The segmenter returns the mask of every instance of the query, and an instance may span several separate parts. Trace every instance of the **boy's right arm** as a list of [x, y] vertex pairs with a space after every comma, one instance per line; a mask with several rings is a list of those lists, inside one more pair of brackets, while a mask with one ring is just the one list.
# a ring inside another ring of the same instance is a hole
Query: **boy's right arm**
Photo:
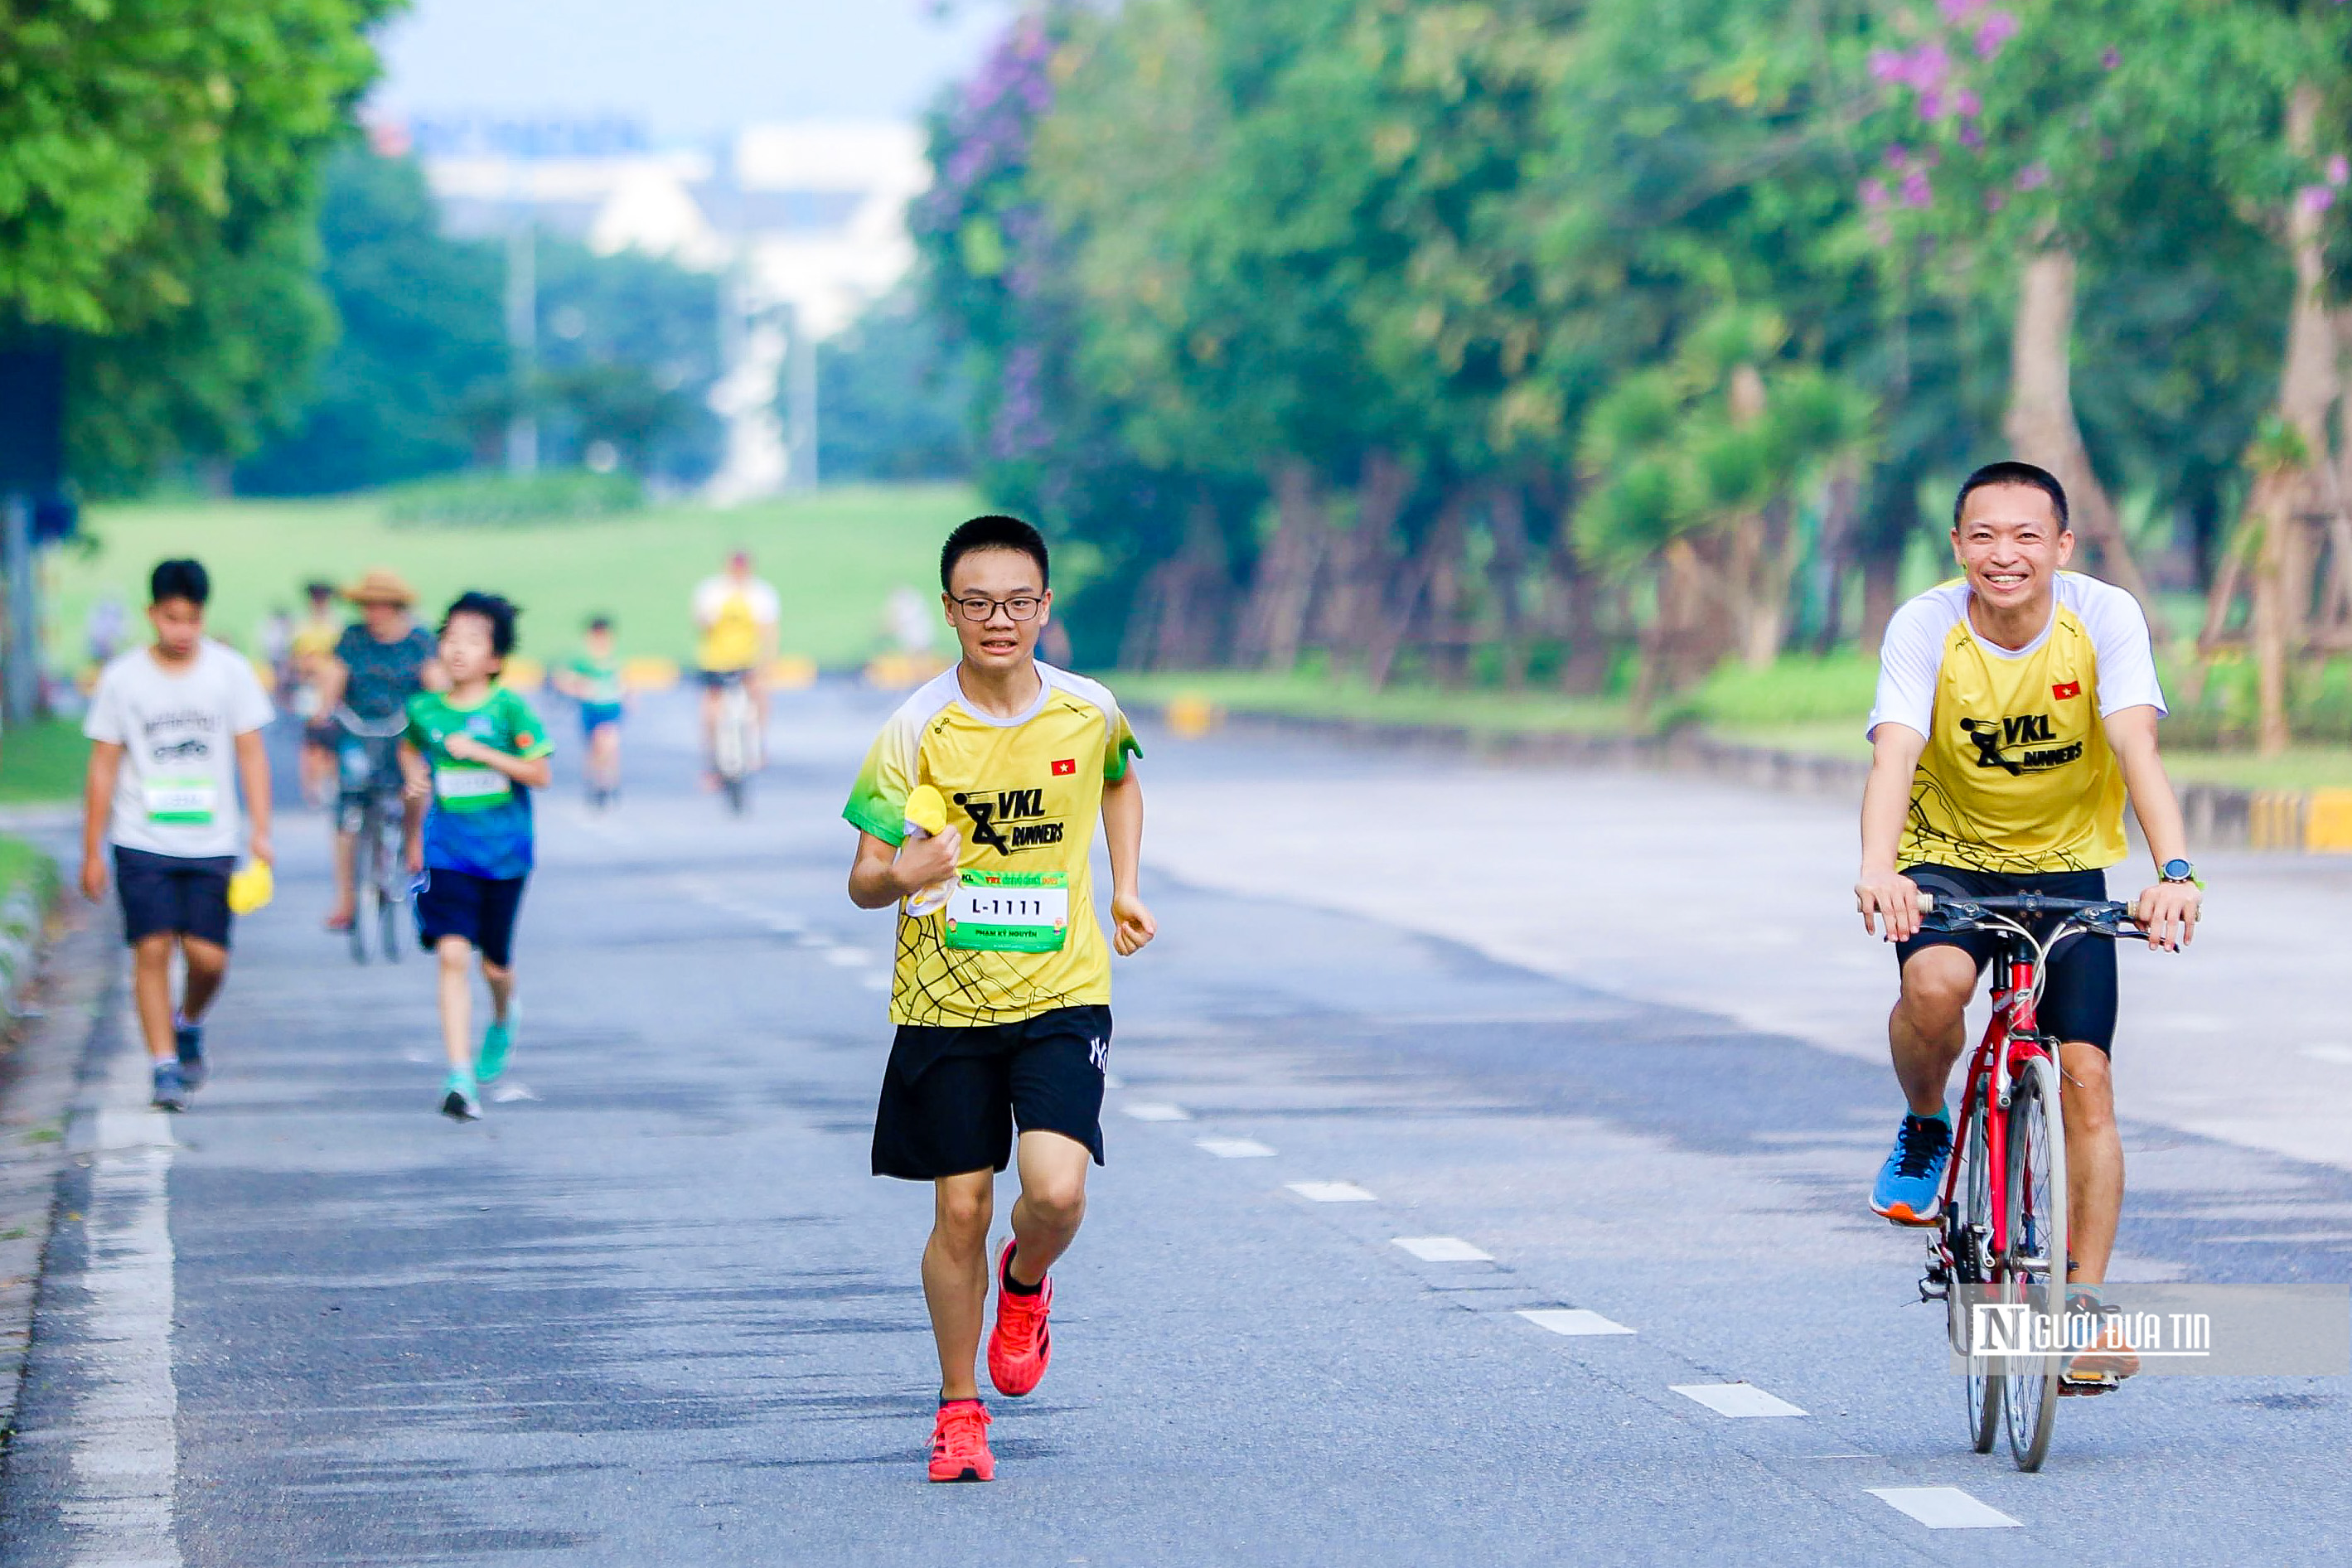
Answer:
[[961, 847], [960, 834], [951, 830], [938, 836], [910, 838], [904, 846], [895, 847], [874, 834], [862, 830], [848, 882], [849, 898], [860, 909], [879, 910], [956, 873]]
[[114, 795], [124, 750], [121, 743], [93, 740], [86, 771], [83, 836], [83, 859], [79, 884], [86, 898], [94, 902], [103, 898], [108, 884], [104, 854]]

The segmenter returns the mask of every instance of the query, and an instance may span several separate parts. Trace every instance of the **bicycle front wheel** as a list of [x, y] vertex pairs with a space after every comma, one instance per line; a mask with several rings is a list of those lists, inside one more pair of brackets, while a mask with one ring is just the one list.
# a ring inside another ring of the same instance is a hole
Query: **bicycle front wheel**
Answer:
[[[1964, 1107], [1957, 1212], [1946, 1215], [1946, 1243], [1953, 1261], [1953, 1278], [1948, 1287], [1948, 1312], [1956, 1319], [1969, 1309], [1965, 1286], [1983, 1286], [1990, 1278], [1990, 1257], [1994, 1209], [1989, 1140], [1988, 1110], [1979, 1089], [1972, 1090]], [[1972, 1448], [1979, 1453], [1990, 1453], [2000, 1429], [2004, 1382], [2000, 1368], [1990, 1357], [1972, 1356], [1964, 1380], [1966, 1405]], [[1969, 1342], [1955, 1323], [1954, 1344]]]
[[[2012, 1084], [2004, 1184], [2007, 1248], [2001, 1260], [2003, 1279], [2034, 1318], [2053, 1321], [2063, 1314], [2067, 1252], [2067, 1182], [2059, 1077], [2053, 1059], [2037, 1057], [2025, 1063]], [[2008, 1356], [2002, 1394], [2010, 1447], [2018, 1468], [2029, 1472], [2040, 1469], [2051, 1443], [2064, 1355], [2056, 1352]]]

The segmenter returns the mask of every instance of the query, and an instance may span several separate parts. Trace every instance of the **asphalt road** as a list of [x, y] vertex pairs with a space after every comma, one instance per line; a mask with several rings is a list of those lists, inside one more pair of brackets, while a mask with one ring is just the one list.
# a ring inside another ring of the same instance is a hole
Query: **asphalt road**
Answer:
[[[1641, 890], [1591, 877], [1576, 889], [1489, 834], [1487, 860], [1432, 858], [1396, 800], [1421, 797], [1508, 824], [1512, 801], [1564, 834], [1618, 811], [1668, 824], [1706, 805], [1673, 780], [1480, 770], [1402, 757], [1227, 740], [1186, 746], [1147, 732], [1147, 886], [1164, 934], [1118, 973], [1109, 1153], [1079, 1246], [1058, 1271], [1055, 1371], [1031, 1399], [994, 1402], [995, 1486], [929, 1488], [921, 1478], [934, 1373], [916, 1273], [928, 1195], [866, 1174], [890, 931], [842, 896], [851, 836], [835, 814], [886, 700], [828, 688], [781, 706], [779, 760], [743, 821], [693, 788], [682, 705], [635, 721], [629, 798], [608, 818], [551, 797], [520, 947], [525, 1012], [509, 1090], [475, 1127], [444, 1121], [427, 965], [355, 965], [325, 935], [320, 824], [287, 819], [279, 904], [247, 923], [212, 1033], [216, 1077], [184, 1119], [145, 1114], [117, 999], [96, 1030], [84, 1156], [63, 1194], [17, 1435], [0, 1489], [0, 1563], [1874, 1563], [1916, 1561], [2322, 1562], [2352, 1552], [2352, 1405], [2344, 1379], [2140, 1379], [2112, 1398], [2068, 1402], [2042, 1475], [1969, 1452], [1937, 1310], [1915, 1302], [1921, 1244], [1862, 1208], [1895, 1109], [1884, 1063], [1818, 1021], [1764, 1027], [1738, 1000], [1735, 909], [1703, 905], [1659, 935], [1653, 913], [1602, 917]], [[2352, 1276], [2352, 1173], [2264, 1144], [2136, 1116], [2124, 1251], [2142, 1278], [2337, 1281]], [[1506, 962], [1490, 897], [1514, 872], [1528, 910], [1574, 897], [1623, 962], [1544, 952]], [[1697, 820], [1658, 850], [1674, 874], [1760, 878], [1789, 837], [1756, 833], [1758, 866], [1720, 865], [1740, 836]], [[1833, 966], [1826, 937], [1780, 948], [1772, 973]], [[1328, 842], [1276, 853], [1307, 800]], [[1714, 1406], [1760, 1393], [1798, 1413], [1735, 1418]]]

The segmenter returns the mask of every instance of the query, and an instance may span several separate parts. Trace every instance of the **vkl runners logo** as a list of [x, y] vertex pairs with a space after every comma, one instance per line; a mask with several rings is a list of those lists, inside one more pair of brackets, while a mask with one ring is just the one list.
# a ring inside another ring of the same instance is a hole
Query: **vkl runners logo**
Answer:
[[[2060, 766], [2077, 761], [2084, 752], [2081, 742], [2056, 745], [2053, 718], [2045, 713], [2006, 717], [1997, 721], [1961, 718], [1958, 725], [1977, 748], [1976, 766], [2000, 769], [2014, 776]], [[2006, 755], [2007, 748], [2030, 747], [2016, 757]]]
[[1058, 820], [1045, 820], [1043, 788], [1003, 791], [975, 791], [955, 794], [952, 802], [965, 810], [973, 823], [972, 837], [975, 842], [1005, 856], [1027, 848], [1059, 844], [1063, 838], [1064, 824]]

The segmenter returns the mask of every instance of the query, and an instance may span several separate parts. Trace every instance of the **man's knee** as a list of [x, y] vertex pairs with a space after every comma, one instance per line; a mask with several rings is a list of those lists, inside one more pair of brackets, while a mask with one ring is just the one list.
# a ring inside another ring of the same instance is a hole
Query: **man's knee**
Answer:
[[2066, 1121], [2079, 1130], [2099, 1131], [2114, 1126], [2114, 1112], [2111, 1066], [2108, 1057], [2095, 1046], [2084, 1042], [2070, 1042], [2062, 1047], [2062, 1071], [2065, 1081], [2061, 1091], [2061, 1107]]
[[992, 1176], [987, 1180], [956, 1178], [937, 1183], [935, 1228], [941, 1238], [960, 1247], [983, 1247], [992, 1218]]
[[1920, 1026], [1954, 1025], [1960, 1019], [1974, 993], [1978, 974], [1972, 958], [1962, 949], [1947, 946], [1933, 946], [1914, 953], [1902, 968], [1901, 1005]]
[[216, 979], [226, 972], [228, 961], [228, 950], [215, 943], [191, 938], [183, 942], [182, 950], [189, 976], [197, 978]]
[[175, 933], [166, 931], [151, 933], [139, 939], [132, 945], [134, 966], [143, 970], [167, 968], [178, 939]]

